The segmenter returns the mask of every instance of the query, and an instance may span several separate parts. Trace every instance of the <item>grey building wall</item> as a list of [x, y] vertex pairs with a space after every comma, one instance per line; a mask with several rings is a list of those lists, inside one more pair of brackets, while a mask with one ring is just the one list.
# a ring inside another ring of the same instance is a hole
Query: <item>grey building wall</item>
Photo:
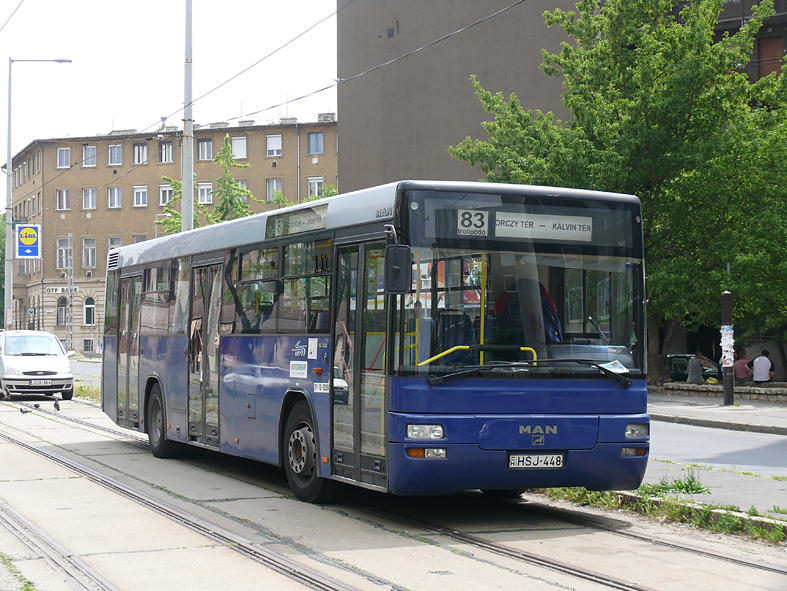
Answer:
[[[556, 8], [574, 9], [574, 2], [537, 0], [525, 3], [402, 60], [338, 86], [338, 115], [342, 122], [338, 163], [342, 192], [403, 179], [479, 180], [481, 173], [450, 157], [446, 149], [467, 137], [486, 138], [480, 123], [490, 118], [481, 107], [469, 81], [475, 74], [483, 87], [493, 93], [516, 94], [524, 108], [555, 112], [558, 118], [565, 120], [568, 114], [560, 103], [561, 79], [547, 78], [540, 69], [542, 48], [556, 53], [564, 36], [559, 28], [546, 28], [542, 12]], [[366, 0], [352, 3], [338, 13], [338, 78], [346, 79], [422, 47], [512, 4], [512, 0]], [[347, 0], [337, 0], [338, 9], [345, 5]]]

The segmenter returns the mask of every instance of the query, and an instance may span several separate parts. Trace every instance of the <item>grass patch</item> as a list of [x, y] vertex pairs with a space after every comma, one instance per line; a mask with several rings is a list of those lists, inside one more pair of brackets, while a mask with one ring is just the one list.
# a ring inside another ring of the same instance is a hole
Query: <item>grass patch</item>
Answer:
[[782, 514], [787, 514], [787, 509], [782, 508], [778, 505], [774, 505], [772, 509], [772, 512]]
[[83, 398], [87, 399], [93, 402], [100, 402], [100, 386], [95, 386], [79, 384], [75, 384], [74, 387], [75, 388], [74, 393], [76, 397]]
[[0, 553], [0, 563], [7, 569], [10, 574], [18, 580], [21, 586], [21, 591], [35, 591], [35, 587], [33, 583], [26, 579], [15, 566], [10, 558], [4, 554]]
[[[700, 481], [691, 470], [685, 479], [664, 480], [654, 485], [642, 485], [635, 493], [637, 497], [630, 499], [615, 491], [589, 491], [581, 487], [569, 488], [539, 489], [535, 491], [552, 499], [564, 500], [583, 506], [605, 509], [626, 509], [655, 520], [666, 520], [720, 533], [746, 535], [756, 539], [762, 539], [776, 543], [784, 542], [787, 537], [787, 532], [782, 524], [765, 525], [761, 522], [747, 519], [735, 514], [741, 512], [739, 507], [724, 505], [708, 505], [688, 502], [679, 495], [684, 494], [704, 494], [710, 492]], [[759, 517], [760, 513], [752, 506], [746, 514], [751, 517]], [[787, 510], [774, 505], [774, 512], [787, 514]]]

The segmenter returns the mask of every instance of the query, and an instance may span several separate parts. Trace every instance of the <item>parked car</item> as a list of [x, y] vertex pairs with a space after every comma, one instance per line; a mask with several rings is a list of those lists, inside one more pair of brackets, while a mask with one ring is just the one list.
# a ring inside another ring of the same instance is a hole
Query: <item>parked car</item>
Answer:
[[70, 400], [73, 396], [73, 376], [69, 359], [75, 352], [67, 353], [55, 335], [47, 331], [13, 330], [8, 331], [0, 330], [0, 388], [6, 396], [29, 394], [52, 396], [57, 393], [61, 394], [63, 400]]
[[[691, 354], [668, 354], [666, 358], [666, 370], [668, 375], [672, 381], [686, 381], [688, 377], [688, 362], [695, 356]], [[703, 367], [703, 379], [714, 378], [720, 381], [722, 380], [721, 370], [718, 364], [712, 360], [708, 359], [712, 367]]]
[[334, 365], [334, 373], [333, 382], [334, 396], [337, 403], [347, 405], [349, 401], [348, 383], [341, 377], [342, 375], [338, 367]]

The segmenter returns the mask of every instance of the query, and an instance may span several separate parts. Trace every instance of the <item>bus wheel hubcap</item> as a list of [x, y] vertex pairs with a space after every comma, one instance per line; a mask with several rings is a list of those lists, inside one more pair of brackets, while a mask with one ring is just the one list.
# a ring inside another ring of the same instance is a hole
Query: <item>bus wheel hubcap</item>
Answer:
[[288, 452], [290, 467], [294, 473], [304, 477], [309, 477], [313, 471], [314, 467], [313, 459], [315, 452], [315, 443], [313, 434], [310, 427], [306, 425], [294, 431], [290, 437], [288, 445]]

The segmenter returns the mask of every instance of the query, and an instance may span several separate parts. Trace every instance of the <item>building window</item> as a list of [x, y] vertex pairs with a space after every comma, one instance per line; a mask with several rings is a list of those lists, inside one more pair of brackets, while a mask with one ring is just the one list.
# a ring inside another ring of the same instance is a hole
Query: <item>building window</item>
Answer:
[[26, 259], [19, 259], [18, 262], [18, 275], [27, 275], [29, 272], [28, 260]]
[[145, 241], [147, 236], [143, 235], [136, 235], [132, 237], [133, 244], [135, 244], [140, 243]]
[[97, 205], [96, 194], [96, 188], [83, 188], [82, 195], [83, 209], [96, 209]]
[[70, 189], [56, 189], [57, 205], [57, 210], [61, 211], [70, 209]]
[[160, 163], [173, 163], [174, 153], [173, 142], [160, 142], [159, 155], [159, 159]]
[[69, 244], [69, 238], [57, 238], [57, 269], [61, 270], [69, 268], [70, 253]]
[[[92, 353], [94, 350], [94, 339], [83, 339], [83, 353]], [[86, 321], [86, 325], [94, 325], [95, 323], [94, 321], [89, 324]], [[95, 314], [95, 310], [93, 307], [93, 317]], [[87, 315], [87, 308], [85, 312]], [[84, 317], [87, 319], [87, 316]]]
[[[244, 188], [242, 189], [248, 190], [247, 180], [236, 180], [237, 185], [238, 185]], [[247, 194], [245, 194], [241, 196], [241, 201], [243, 202], [247, 202], [248, 198]]]
[[324, 183], [323, 182], [323, 177], [308, 177], [308, 196], [311, 197], [321, 196], [322, 195]]
[[83, 154], [82, 163], [83, 167], [96, 167], [96, 146], [83, 146]]
[[313, 155], [319, 154], [323, 154], [323, 132], [316, 132], [314, 133], [308, 133], [308, 154]]
[[164, 206], [172, 200], [174, 196], [174, 192], [171, 185], [160, 185], [159, 188], [160, 193], [159, 200], [159, 206]]
[[247, 159], [247, 137], [232, 137], [231, 140], [231, 147], [233, 155], [235, 159]]
[[68, 302], [66, 297], [60, 297], [57, 302], [57, 326], [66, 326], [67, 322], [67, 318]]
[[213, 159], [212, 152], [212, 139], [198, 139], [198, 160], [204, 161]]
[[274, 192], [282, 192], [282, 178], [273, 178], [271, 179], [267, 179], [266, 183], [267, 187], [267, 199], [270, 201], [272, 198]]
[[57, 153], [58, 161], [57, 168], [70, 168], [70, 148], [58, 148]]
[[114, 145], [109, 145], [108, 154], [109, 152], [108, 161], [108, 165], [122, 165], [122, 144], [118, 144]]
[[143, 164], [147, 162], [147, 143], [134, 143], [133, 146], [133, 165], [139, 165]]
[[122, 204], [122, 194], [121, 187], [108, 187], [108, 206], [110, 209], [117, 208], [121, 208]]
[[108, 246], [110, 250], [122, 246], [122, 238], [119, 236], [109, 236], [108, 239]]
[[88, 269], [96, 268], [96, 238], [83, 238], [83, 268]]
[[[89, 298], [85, 298], [83, 305], [83, 313], [84, 325], [89, 326], [95, 325], [95, 300], [91, 297], [87, 297]], [[90, 348], [85, 347], [85, 351], [92, 350], [92, 339], [85, 339], [85, 344], [90, 343]]]
[[31, 198], [31, 206], [32, 216], [35, 216], [37, 213], [37, 194]]
[[267, 157], [273, 157], [282, 156], [282, 137], [279, 133], [279, 135], [267, 135]]
[[147, 186], [133, 186], [134, 200], [134, 207], [147, 207]]
[[198, 204], [212, 204], [212, 183], [197, 183], [198, 191]]

